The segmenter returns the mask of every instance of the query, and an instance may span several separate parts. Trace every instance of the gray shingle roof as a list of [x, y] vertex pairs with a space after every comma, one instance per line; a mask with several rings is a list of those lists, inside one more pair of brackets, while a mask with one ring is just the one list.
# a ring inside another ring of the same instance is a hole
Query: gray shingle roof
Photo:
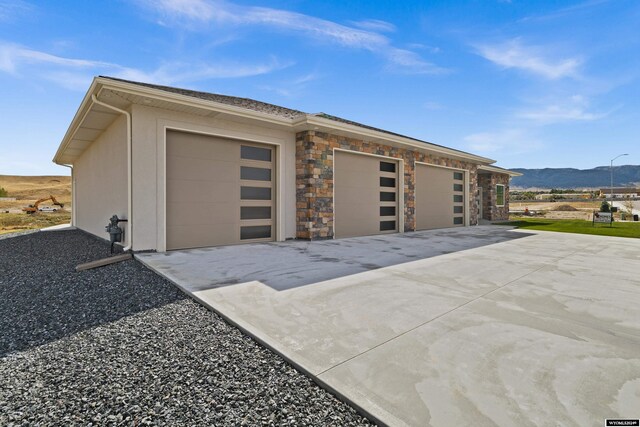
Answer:
[[166, 86], [139, 82], [105, 76], [100, 76], [101, 78], [128, 83], [151, 88], [192, 97], [247, 109], [286, 118], [294, 118], [305, 114], [304, 112], [246, 98], [223, 95]]
[[382, 129], [366, 125], [360, 123], [324, 113], [309, 114], [301, 111], [287, 108], [251, 99], [191, 90], [167, 86], [138, 82], [117, 78], [105, 76], [100, 76], [101, 78], [128, 83], [197, 98], [221, 103], [263, 113], [291, 119], [305, 115], [309, 115], [326, 119], [396, 136], [439, 147], [458, 152], [465, 155], [471, 155], [471, 153], [455, 149]]
[[426, 143], [437, 146], [448, 148], [440, 145], [418, 139], [412, 137], [389, 131], [346, 119], [336, 116], [331, 115], [326, 113], [316, 113], [311, 115], [327, 119], [334, 121], [351, 125], [363, 128], [396, 136], [413, 140], [419, 142]]

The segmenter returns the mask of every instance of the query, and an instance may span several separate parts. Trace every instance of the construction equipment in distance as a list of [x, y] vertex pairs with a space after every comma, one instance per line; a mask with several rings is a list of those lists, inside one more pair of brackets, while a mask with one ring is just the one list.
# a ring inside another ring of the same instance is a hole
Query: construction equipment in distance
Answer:
[[22, 210], [28, 214], [33, 214], [39, 211], [39, 207], [40, 203], [50, 200], [54, 203], [52, 204], [59, 206], [61, 209], [64, 208], [64, 205], [56, 200], [56, 198], [52, 195], [48, 196], [50, 197], [40, 199], [36, 201], [33, 205], [30, 205], [27, 207], [22, 208]]

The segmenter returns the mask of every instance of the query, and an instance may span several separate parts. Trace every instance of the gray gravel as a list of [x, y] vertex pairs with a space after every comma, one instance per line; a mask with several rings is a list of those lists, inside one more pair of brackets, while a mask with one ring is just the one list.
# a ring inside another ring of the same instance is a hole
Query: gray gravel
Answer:
[[6, 239], [22, 235], [30, 234], [32, 233], [39, 232], [39, 230], [35, 229], [31, 230], [27, 230], [14, 232], [10, 233], [0, 234], [0, 240]]
[[344, 426], [371, 425], [367, 420], [278, 357], [205, 308], [186, 298], [169, 283], [133, 260], [98, 269], [75, 273], [75, 265], [109, 255], [109, 246], [79, 231], [34, 233], [0, 241], [0, 425], [247, 425]]

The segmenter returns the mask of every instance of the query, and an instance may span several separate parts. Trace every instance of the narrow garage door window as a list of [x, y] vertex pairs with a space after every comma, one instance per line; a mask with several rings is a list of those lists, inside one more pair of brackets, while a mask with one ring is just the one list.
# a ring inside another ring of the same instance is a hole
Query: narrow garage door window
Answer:
[[245, 201], [250, 200], [265, 200], [270, 201], [272, 196], [271, 193], [271, 188], [265, 187], [259, 187], [241, 186], [241, 200]]
[[271, 181], [271, 169], [267, 168], [261, 168], [253, 167], [241, 166], [241, 179], [246, 180]]
[[241, 206], [241, 220], [264, 219], [271, 219], [272, 210], [270, 206]]
[[250, 240], [270, 238], [271, 236], [271, 226], [265, 225], [263, 226], [245, 226], [241, 227], [241, 240]]
[[241, 145], [240, 174], [241, 183], [240, 196], [240, 241], [260, 241], [273, 239], [273, 211], [274, 207], [273, 198], [273, 150], [269, 147], [249, 145]]
[[379, 173], [380, 197], [380, 213], [379, 232], [384, 233], [398, 231], [398, 212], [397, 208], [398, 198], [398, 185], [397, 162], [380, 161]]
[[254, 146], [242, 145], [241, 148], [241, 158], [244, 160], [252, 160], [268, 162], [272, 162], [272, 151], [270, 148], [258, 147]]
[[452, 173], [454, 185], [454, 204], [452, 214], [453, 212], [453, 221], [452, 225], [463, 225], [464, 221], [464, 174], [461, 172], [454, 172]]

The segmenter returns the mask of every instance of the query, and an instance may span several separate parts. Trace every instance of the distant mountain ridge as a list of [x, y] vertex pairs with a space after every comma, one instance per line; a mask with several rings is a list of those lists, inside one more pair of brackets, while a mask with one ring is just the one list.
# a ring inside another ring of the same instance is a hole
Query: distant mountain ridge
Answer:
[[[583, 170], [570, 168], [552, 168], [536, 169], [516, 168], [510, 169], [524, 174], [519, 177], [513, 177], [511, 181], [511, 187], [524, 188], [551, 188], [566, 189], [573, 188], [577, 189], [584, 188], [595, 188], [608, 187], [610, 184], [610, 170], [609, 166], [600, 166], [595, 168]], [[614, 184], [615, 187], [635, 186], [640, 186], [640, 165], [613, 166]]]

